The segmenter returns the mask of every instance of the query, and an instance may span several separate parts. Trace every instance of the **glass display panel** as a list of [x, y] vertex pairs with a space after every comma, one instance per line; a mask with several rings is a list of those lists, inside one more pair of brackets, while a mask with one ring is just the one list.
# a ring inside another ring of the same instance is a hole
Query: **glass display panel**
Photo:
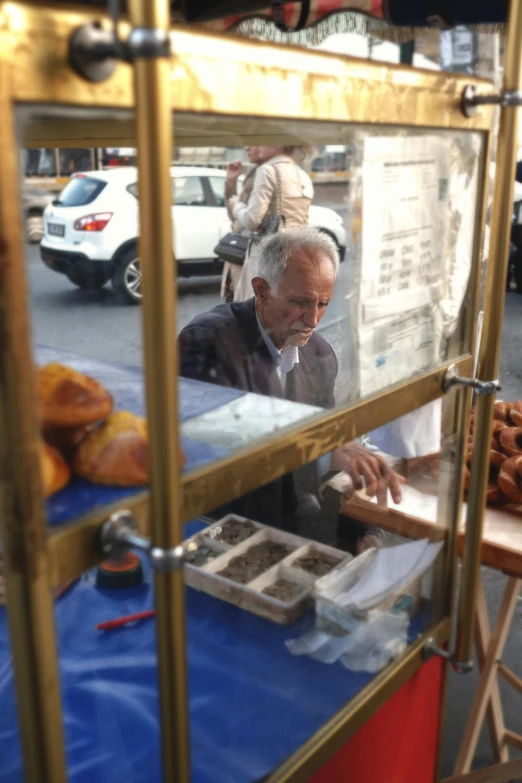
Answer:
[[[470, 305], [479, 250], [478, 221], [485, 138], [479, 133], [182, 116], [176, 118], [172, 169], [173, 254], [178, 263], [177, 307], [180, 356], [180, 431], [186, 474], [208, 467], [255, 445], [418, 376], [470, 351], [471, 340]], [[267, 484], [260, 465], [256, 472], [256, 489], [219, 507], [208, 495], [205, 517], [185, 524], [189, 682], [193, 781], [252, 783], [273, 771], [426, 631], [443, 619], [450, 589], [444, 552], [454, 480], [455, 418], [436, 401], [399, 419], [391, 408], [386, 414], [387, 423], [311, 462], [303, 440], [303, 466]], [[142, 346], [138, 175], [133, 166], [105, 165], [103, 153], [92, 154], [100, 168], [72, 172], [68, 183], [55, 183], [42, 215], [42, 242], [25, 246], [36, 362], [41, 367], [57, 364], [95, 379], [98, 412], [91, 420], [43, 427], [43, 436], [69, 466], [71, 480], [48, 491], [47, 520], [55, 529], [112, 503], [122, 503], [147, 487], [145, 413]], [[92, 571], [64, 588], [56, 607], [70, 781], [103, 780], [116, 768], [138, 780], [160, 781], [154, 617], [102, 632], [96, 623], [154, 609], [151, 571], [144, 561], [139, 580], [117, 588]], [[113, 447], [121, 431], [137, 445], [130, 463], [119, 458], [98, 468], [86, 443]], [[247, 242], [244, 264], [223, 260], [219, 246], [230, 233]], [[129, 137], [129, 115], [110, 113], [115, 142]], [[8, 695], [10, 668], [7, 652], [1, 661]], [[45, 125], [45, 109], [22, 120]], [[241, 458], [227, 476], [232, 492]], [[124, 415], [112, 429], [106, 425], [113, 412]], [[13, 741], [4, 723], [0, 747]], [[70, 112], [71, 129], [83, 118]]]
[[[173, 250], [178, 265], [177, 306], [180, 362], [180, 422], [188, 472], [214, 463], [269, 436], [280, 435], [416, 377], [466, 353], [471, 345], [470, 303], [474, 289], [472, 271], [479, 249], [477, 218], [480, 201], [484, 137], [480, 133], [303, 122], [181, 115], [175, 115], [175, 144], [171, 169]], [[41, 243], [28, 240], [26, 248], [37, 364], [61, 362], [100, 381], [113, 397], [115, 409], [144, 415], [139, 236], [139, 185], [136, 167], [104, 164], [103, 150], [96, 149], [91, 156], [99, 168], [74, 173], [66, 184], [55, 182], [41, 215]], [[111, 119], [114, 136], [130, 137], [128, 113], [99, 114]], [[21, 127], [45, 126], [45, 109], [22, 116]], [[81, 126], [82, 113], [69, 112], [70, 130]], [[106, 500], [122, 498], [122, 490], [112, 488], [101, 493]], [[438, 451], [440, 437], [434, 427], [429, 450]], [[57, 500], [60, 522], [72, 521]], [[232, 258], [242, 244], [245, 258]]]
[[[279, 492], [277, 486], [259, 488], [256, 503], [239, 501], [184, 526], [189, 561], [185, 567], [192, 780], [196, 783], [255, 782], [274, 770], [342, 708], [442, 618], [449, 584], [442, 550], [447, 539], [447, 503], [452, 490], [455, 435], [445, 438], [441, 454], [420, 460], [372, 451], [400, 476], [401, 503], [395, 504], [383, 484], [372, 500], [361, 486], [356, 489], [345, 472], [333, 471], [321, 487], [317, 503], [310, 493], [300, 495], [299, 513], [279, 519], [262, 517], [262, 504]], [[63, 587], [55, 605], [68, 778], [73, 783], [113, 781], [115, 767], [139, 783], [161, 783], [153, 576], [147, 558], [133, 554], [123, 564], [109, 561]], [[0, 643], [0, 691], [3, 707], [0, 720], [1, 781], [21, 781], [11, 664], [5, 641]], [[304, 465], [291, 490], [299, 493], [299, 479], [308, 478], [316, 466]], [[452, 430], [451, 411], [445, 410], [446, 429]], [[5, 618], [5, 608], [0, 608], [0, 624]]]

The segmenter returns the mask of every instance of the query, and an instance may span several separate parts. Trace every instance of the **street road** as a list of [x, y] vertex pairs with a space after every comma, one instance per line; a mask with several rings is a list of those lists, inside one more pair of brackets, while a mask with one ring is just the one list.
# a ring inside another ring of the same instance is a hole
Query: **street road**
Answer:
[[[30, 286], [34, 339], [35, 343], [70, 351], [100, 359], [138, 366], [142, 364], [141, 309], [118, 302], [109, 285], [100, 291], [87, 292], [77, 289], [64, 277], [46, 269], [40, 261], [38, 247], [27, 246], [27, 267]], [[501, 365], [502, 399], [522, 399], [522, 297], [511, 291], [506, 297]], [[464, 728], [477, 678], [475, 674], [461, 676], [451, 673], [446, 738], [443, 758], [442, 777], [450, 776]], [[204, 311], [219, 303], [219, 278], [183, 278], [179, 282], [178, 326], [182, 328], [196, 314]], [[341, 319], [346, 313], [350, 266], [349, 258], [341, 267], [335, 295], [321, 324], [334, 349], [338, 351], [343, 334]], [[511, 635], [503, 658], [508, 666], [522, 679], [522, 604], [519, 604]], [[519, 698], [501, 682], [500, 687], [504, 702], [507, 727], [522, 734], [522, 711]], [[490, 607], [498, 607], [506, 577], [484, 568], [486, 593]], [[484, 766], [492, 761], [487, 739], [484, 733], [475, 766]]]
[[[27, 269], [29, 277], [32, 307], [34, 343], [79, 353], [94, 358], [137, 366], [142, 366], [141, 308], [120, 302], [114, 293], [110, 283], [100, 290], [89, 292], [77, 288], [63, 275], [53, 272], [45, 267], [40, 259], [38, 246], [27, 245]], [[178, 329], [182, 328], [197, 314], [205, 311], [220, 303], [220, 277], [192, 277], [178, 279]], [[349, 262], [344, 262], [341, 267], [334, 297], [322, 322], [323, 327], [333, 323], [346, 313], [345, 293], [347, 289]]]

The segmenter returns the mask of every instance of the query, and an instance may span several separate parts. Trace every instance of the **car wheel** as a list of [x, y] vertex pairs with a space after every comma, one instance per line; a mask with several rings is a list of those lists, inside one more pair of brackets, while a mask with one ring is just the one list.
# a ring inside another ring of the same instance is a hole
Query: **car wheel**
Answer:
[[32, 244], [40, 243], [44, 235], [44, 222], [42, 213], [38, 214], [32, 214], [26, 217], [26, 236], [28, 241]]
[[138, 304], [142, 302], [141, 281], [141, 273], [140, 262], [136, 248], [132, 248], [124, 254], [117, 266], [112, 278], [112, 285], [115, 292], [122, 295], [127, 302], [133, 304]]
[[334, 243], [337, 249], [339, 257], [340, 262], [344, 261], [344, 257], [342, 256], [340, 247], [334, 234], [329, 231], [330, 230], [324, 229], [319, 229], [319, 231], [329, 237]]
[[522, 252], [518, 251], [513, 255], [513, 277], [516, 287], [517, 292], [522, 294]]

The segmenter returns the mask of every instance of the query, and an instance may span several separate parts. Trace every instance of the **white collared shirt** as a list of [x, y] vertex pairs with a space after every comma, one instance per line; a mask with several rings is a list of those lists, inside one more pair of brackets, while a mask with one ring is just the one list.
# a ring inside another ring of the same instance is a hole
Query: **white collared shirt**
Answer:
[[295, 364], [299, 363], [299, 354], [297, 346], [284, 346], [282, 350], [278, 349], [263, 326], [256, 311], [256, 318], [261, 334], [269, 352], [276, 366], [276, 371], [280, 380], [284, 394], [286, 391], [286, 375], [293, 370]]

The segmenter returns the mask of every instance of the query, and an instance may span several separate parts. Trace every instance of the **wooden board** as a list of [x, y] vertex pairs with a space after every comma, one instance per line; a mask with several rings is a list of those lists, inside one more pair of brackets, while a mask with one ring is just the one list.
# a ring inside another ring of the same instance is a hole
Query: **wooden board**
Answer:
[[[361, 493], [343, 502], [343, 511], [356, 520], [376, 525], [386, 530], [411, 538], [428, 537], [432, 540], [439, 540], [445, 537], [447, 531], [436, 525], [437, 496], [419, 491], [411, 482], [404, 486], [403, 499], [401, 503], [396, 505], [389, 499], [388, 507], [377, 506], [377, 504], [364, 498]], [[511, 510], [487, 507], [485, 515], [484, 530], [481, 552], [481, 560], [483, 564], [517, 577], [522, 577], [522, 515], [516, 514]], [[464, 543], [464, 523], [459, 534], [459, 554], [462, 554]], [[463, 503], [463, 519], [467, 516], [467, 504]], [[408, 487], [414, 491], [408, 493]]]

